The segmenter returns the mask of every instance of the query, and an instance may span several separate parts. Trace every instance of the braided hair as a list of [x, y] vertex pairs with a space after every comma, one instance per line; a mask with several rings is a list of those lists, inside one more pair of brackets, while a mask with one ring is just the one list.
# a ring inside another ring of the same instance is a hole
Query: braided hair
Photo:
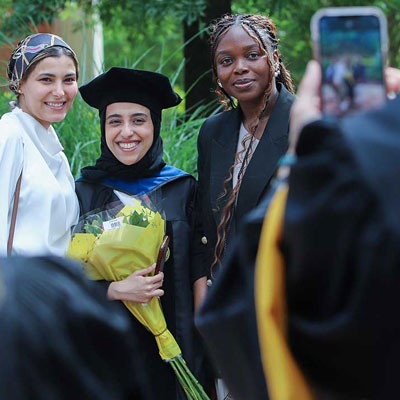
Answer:
[[[217, 241], [214, 253], [214, 259], [211, 270], [219, 263], [225, 249], [225, 245], [228, 231], [234, 214], [234, 209], [240, 187], [243, 177], [252, 155], [252, 150], [256, 132], [261, 120], [264, 116], [266, 112], [268, 103], [272, 98], [274, 86], [273, 82], [283, 84], [288, 91], [293, 93], [294, 89], [291, 77], [283, 63], [280, 55], [278, 52], [279, 68], [274, 65], [273, 56], [277, 51], [279, 42], [275, 24], [269, 17], [251, 14], [237, 14], [239, 15], [226, 14], [211, 25], [210, 30], [210, 39], [212, 62], [213, 79], [216, 85], [216, 92], [221, 103], [225, 105], [226, 110], [235, 107], [234, 101], [222, 86], [218, 84], [218, 79], [216, 59], [216, 51], [222, 37], [234, 26], [239, 26], [243, 28], [249, 36], [255, 40], [266, 57], [269, 67], [269, 83], [264, 91], [264, 98], [259, 110], [257, 110], [258, 119], [256, 123], [250, 126], [250, 133], [244, 137], [241, 144], [242, 149], [236, 153], [233, 165], [230, 167], [228, 176], [225, 180], [223, 186], [223, 191], [217, 200], [220, 201], [228, 197], [226, 202], [221, 214], [221, 219], [217, 228]], [[228, 196], [228, 186], [233, 179], [233, 173], [236, 166], [241, 164], [236, 184]]]

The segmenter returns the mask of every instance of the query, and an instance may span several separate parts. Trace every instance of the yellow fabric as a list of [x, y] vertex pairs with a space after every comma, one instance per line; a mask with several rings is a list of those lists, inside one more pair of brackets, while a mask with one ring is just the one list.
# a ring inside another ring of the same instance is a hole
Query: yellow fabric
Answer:
[[[134, 211], [146, 214], [150, 223], [146, 228], [124, 224], [120, 228], [104, 232], [98, 236], [82, 233], [75, 234], [70, 244], [67, 256], [77, 260], [83, 262], [85, 271], [91, 279], [96, 280], [121, 281], [134, 272], [148, 267], [156, 262], [159, 250], [163, 240], [165, 231], [165, 223], [160, 214], [139, 205], [134, 206], [125, 206], [117, 216], [127, 216]], [[161, 358], [165, 360], [171, 359], [181, 354], [181, 350], [171, 333], [167, 330], [167, 326], [158, 298], [154, 298], [146, 304], [123, 302], [129, 310], [155, 337], [158, 345]]]
[[159, 350], [160, 357], [164, 360], [172, 359], [183, 353], [173, 336], [167, 328], [165, 318], [160, 305], [159, 298], [154, 297], [146, 304], [130, 302], [123, 302], [129, 310], [155, 337]]
[[287, 312], [285, 299], [284, 274], [284, 260], [279, 248], [279, 243], [282, 233], [284, 214], [288, 190], [288, 185], [281, 185], [273, 197], [265, 218], [260, 239], [255, 275], [255, 300], [258, 331], [262, 361], [269, 394], [271, 400], [310, 400], [314, 398], [310, 389], [288, 346], [287, 339]]

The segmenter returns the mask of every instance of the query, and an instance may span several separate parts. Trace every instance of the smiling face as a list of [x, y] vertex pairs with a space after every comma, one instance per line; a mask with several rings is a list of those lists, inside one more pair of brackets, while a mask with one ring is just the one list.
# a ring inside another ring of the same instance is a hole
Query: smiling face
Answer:
[[221, 38], [216, 48], [215, 55], [215, 61], [217, 76], [220, 81], [223, 88], [229, 95], [235, 97], [240, 104], [248, 103], [258, 105], [262, 102], [265, 90], [270, 82], [270, 69], [267, 56], [265, 52], [260, 46], [258, 42], [254, 39], [240, 26], [232, 26]]
[[27, 79], [21, 83], [20, 88], [22, 93], [19, 97], [19, 107], [25, 112], [31, 115], [47, 129], [48, 129], [51, 123], [62, 121], [71, 107], [78, 90], [76, 79], [76, 68], [73, 59], [65, 55], [58, 57], [47, 57], [38, 62], [32, 68]]
[[153, 142], [154, 132], [154, 128], [150, 112], [148, 108], [139, 104], [122, 102], [108, 105], [106, 110], [105, 131], [105, 135], [107, 146], [116, 158], [122, 163], [126, 165], [132, 165], [138, 163], [146, 154], [150, 148]]

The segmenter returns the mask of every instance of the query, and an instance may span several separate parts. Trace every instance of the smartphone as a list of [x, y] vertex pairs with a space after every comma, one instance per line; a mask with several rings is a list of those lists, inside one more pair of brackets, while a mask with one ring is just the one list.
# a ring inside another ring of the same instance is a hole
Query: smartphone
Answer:
[[339, 7], [321, 9], [314, 14], [311, 23], [311, 31], [314, 47], [314, 56], [321, 66], [322, 76], [321, 94], [322, 104], [322, 112], [326, 115], [339, 117], [355, 111], [377, 109], [386, 101], [386, 88], [384, 76], [388, 47], [387, 23], [384, 14], [377, 7]]
[[160, 247], [156, 264], [154, 275], [156, 275], [160, 272], [163, 272], [165, 262], [169, 243], [169, 237], [165, 236], [163, 241]]

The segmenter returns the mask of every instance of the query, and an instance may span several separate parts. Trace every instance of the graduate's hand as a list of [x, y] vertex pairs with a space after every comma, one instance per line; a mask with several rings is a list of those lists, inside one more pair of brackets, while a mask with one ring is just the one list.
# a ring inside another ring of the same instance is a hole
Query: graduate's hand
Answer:
[[387, 89], [388, 93], [396, 93], [400, 92], [400, 70], [395, 68], [394, 68], [389, 67], [385, 69], [385, 74]]
[[289, 149], [289, 153], [295, 154], [295, 151], [299, 136], [302, 129], [305, 125], [321, 118], [322, 117], [321, 108], [320, 88], [321, 84], [321, 71], [320, 66], [317, 61], [311, 60], [308, 64], [305, 74], [301, 80], [297, 94], [297, 98], [294, 103], [291, 110], [290, 117]]
[[161, 288], [163, 282], [164, 274], [161, 272], [154, 276], [145, 276], [154, 271], [155, 267], [155, 263], [152, 266], [135, 272], [122, 281], [114, 282], [110, 283], [107, 293], [108, 300], [121, 300], [142, 303], [146, 303], [156, 296], [161, 296], [165, 293]]

